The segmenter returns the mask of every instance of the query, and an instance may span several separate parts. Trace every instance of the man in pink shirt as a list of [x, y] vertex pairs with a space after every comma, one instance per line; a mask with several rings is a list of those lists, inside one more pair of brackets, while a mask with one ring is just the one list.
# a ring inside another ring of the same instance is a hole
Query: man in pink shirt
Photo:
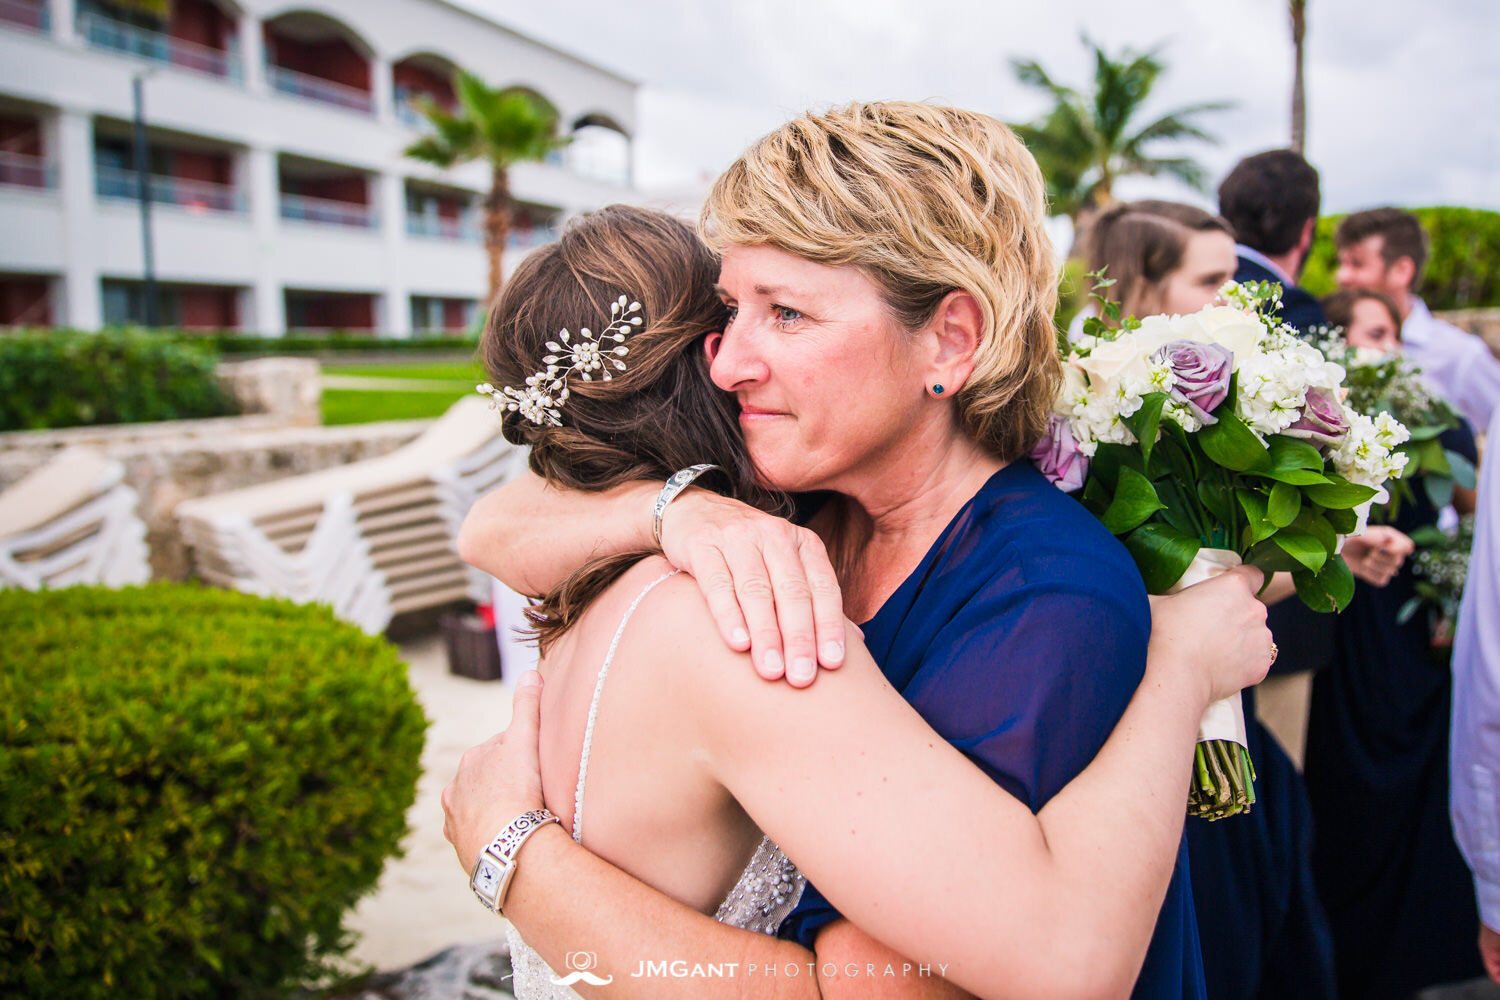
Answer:
[[1341, 287], [1365, 287], [1384, 292], [1395, 301], [1403, 318], [1402, 332], [1403, 354], [1421, 369], [1431, 388], [1455, 406], [1477, 433], [1488, 427], [1500, 396], [1500, 363], [1482, 339], [1434, 317], [1414, 289], [1419, 283], [1427, 257], [1428, 240], [1415, 214], [1388, 206], [1355, 213], [1342, 220], [1335, 235], [1338, 258], [1337, 279]]

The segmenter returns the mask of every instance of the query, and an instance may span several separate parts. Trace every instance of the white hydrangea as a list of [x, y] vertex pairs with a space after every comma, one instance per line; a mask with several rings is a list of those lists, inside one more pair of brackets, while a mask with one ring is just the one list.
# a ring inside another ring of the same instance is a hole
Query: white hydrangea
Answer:
[[1408, 461], [1407, 454], [1391, 450], [1409, 438], [1408, 430], [1384, 412], [1376, 420], [1346, 407], [1343, 412], [1350, 426], [1349, 434], [1330, 452], [1330, 458], [1339, 475], [1351, 482], [1382, 490], [1387, 479], [1400, 477]]

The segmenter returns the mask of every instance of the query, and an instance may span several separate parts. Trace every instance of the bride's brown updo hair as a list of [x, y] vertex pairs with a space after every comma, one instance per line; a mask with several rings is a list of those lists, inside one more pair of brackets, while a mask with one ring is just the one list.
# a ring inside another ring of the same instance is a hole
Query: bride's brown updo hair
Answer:
[[[529, 253], [508, 282], [488, 318], [478, 351], [490, 383], [524, 390], [526, 379], [547, 367], [542, 360], [563, 329], [601, 331], [610, 324], [610, 306], [622, 295], [640, 303], [643, 322], [626, 339], [625, 371], [610, 369], [611, 381], [584, 381], [578, 373], [567, 375], [568, 398], [559, 410], [561, 426], [534, 423], [516, 411], [502, 411], [505, 439], [530, 448], [529, 467], [552, 486], [594, 492], [638, 480], [662, 481], [681, 468], [706, 461], [725, 470], [717, 484], [729, 495], [765, 510], [780, 510], [783, 498], [758, 483], [753, 464], [739, 433], [734, 399], [712, 384], [702, 343], [706, 334], [723, 330], [725, 310], [714, 289], [719, 263], [688, 225], [664, 213], [616, 204], [568, 225], [558, 241]], [[529, 612], [543, 651], [572, 625], [596, 596], [649, 551], [643, 550], [593, 560], [559, 585]]]

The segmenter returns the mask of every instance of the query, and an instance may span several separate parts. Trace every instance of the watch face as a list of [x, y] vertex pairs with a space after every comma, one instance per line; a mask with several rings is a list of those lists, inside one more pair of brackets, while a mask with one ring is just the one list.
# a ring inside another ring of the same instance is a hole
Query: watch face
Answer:
[[500, 868], [487, 858], [482, 858], [477, 865], [473, 879], [473, 886], [476, 891], [488, 897], [493, 899], [499, 886], [501, 873]]

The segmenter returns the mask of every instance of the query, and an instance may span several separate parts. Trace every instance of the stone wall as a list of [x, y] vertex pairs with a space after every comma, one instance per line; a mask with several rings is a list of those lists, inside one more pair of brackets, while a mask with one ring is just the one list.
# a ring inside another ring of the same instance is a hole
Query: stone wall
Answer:
[[219, 378], [238, 400], [243, 414], [268, 414], [280, 416], [287, 424], [298, 426], [316, 426], [321, 423], [320, 406], [320, 365], [317, 360], [308, 358], [269, 357], [243, 361], [223, 362], [216, 368]]

